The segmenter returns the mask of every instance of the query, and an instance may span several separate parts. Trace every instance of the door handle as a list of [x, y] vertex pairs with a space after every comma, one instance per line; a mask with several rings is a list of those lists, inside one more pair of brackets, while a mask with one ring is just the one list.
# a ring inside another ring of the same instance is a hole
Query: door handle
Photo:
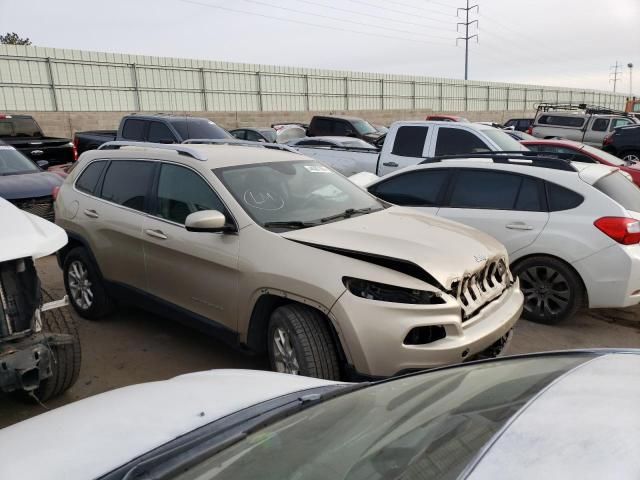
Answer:
[[398, 163], [394, 162], [386, 162], [382, 165], [389, 167], [397, 167], [399, 166]]
[[507, 224], [506, 227], [507, 229], [518, 230], [533, 230], [533, 226], [528, 225], [523, 222], [515, 222], [513, 223]]
[[87, 216], [91, 218], [99, 218], [99, 214], [94, 210], [92, 209], [85, 209], [83, 213]]
[[160, 230], [147, 229], [143, 231], [148, 235], [152, 237], [164, 240], [168, 238], [161, 230]]

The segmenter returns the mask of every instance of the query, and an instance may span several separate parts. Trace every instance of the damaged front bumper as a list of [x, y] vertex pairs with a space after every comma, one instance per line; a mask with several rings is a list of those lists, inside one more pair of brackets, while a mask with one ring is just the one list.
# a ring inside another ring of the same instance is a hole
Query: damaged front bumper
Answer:
[[67, 305], [67, 298], [44, 304], [40, 309], [36, 310], [34, 327], [35, 333], [12, 338], [0, 338], [0, 392], [26, 391], [28, 392], [37, 389], [41, 382], [51, 376], [53, 364], [57, 361], [52, 347], [60, 345], [72, 344], [74, 340], [72, 335], [42, 331], [41, 313]]

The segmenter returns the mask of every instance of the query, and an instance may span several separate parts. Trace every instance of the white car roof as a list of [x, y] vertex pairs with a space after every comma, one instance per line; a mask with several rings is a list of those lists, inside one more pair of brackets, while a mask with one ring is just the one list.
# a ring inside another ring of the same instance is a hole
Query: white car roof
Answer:
[[0, 236], [0, 262], [21, 258], [31, 257], [35, 259], [49, 255], [57, 251], [67, 243], [68, 239], [64, 230], [51, 222], [21, 210], [7, 200], [0, 198]]
[[223, 417], [264, 401], [286, 394], [337, 383], [308, 377], [249, 370], [214, 370], [179, 376], [169, 380], [135, 385], [111, 391], [76, 402], [0, 430], [0, 462], [3, 479], [37, 479], [84, 480], [99, 477], [176, 438]]

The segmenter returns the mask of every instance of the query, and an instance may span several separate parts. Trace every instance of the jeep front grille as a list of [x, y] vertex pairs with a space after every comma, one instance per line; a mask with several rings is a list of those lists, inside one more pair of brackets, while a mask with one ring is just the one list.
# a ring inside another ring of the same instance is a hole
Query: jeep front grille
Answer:
[[512, 278], [504, 259], [496, 259], [487, 263], [482, 269], [475, 272], [452, 284], [451, 293], [458, 301], [463, 311], [463, 322], [470, 319], [476, 314], [487, 304], [496, 298], [500, 296], [511, 282]]
[[53, 222], [54, 220], [54, 210], [53, 199], [50, 195], [45, 197], [41, 197], [30, 199], [11, 200], [12, 203], [22, 210], [32, 214], [46, 219]]

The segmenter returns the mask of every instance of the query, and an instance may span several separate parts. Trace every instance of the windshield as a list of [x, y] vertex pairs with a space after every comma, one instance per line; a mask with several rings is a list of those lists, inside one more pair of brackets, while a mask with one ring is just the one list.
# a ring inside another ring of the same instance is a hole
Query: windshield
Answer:
[[42, 137], [42, 133], [36, 122], [31, 118], [2, 118], [0, 121], [0, 137]]
[[620, 173], [621, 172], [617, 170], [594, 183], [594, 187], [607, 195], [626, 209], [635, 212], [640, 213], [640, 189], [633, 183]]
[[491, 139], [501, 150], [506, 151], [527, 151], [528, 149], [518, 141], [513, 138], [507, 134], [501, 131], [494, 128], [489, 128], [487, 129], [482, 129], [481, 132]]
[[172, 124], [178, 131], [183, 140], [194, 139], [216, 139], [235, 138], [225, 130], [221, 128], [211, 121], [203, 118], [186, 117], [184, 118], [180, 118], [172, 119]]
[[372, 196], [335, 171], [317, 162], [309, 161], [294, 161], [247, 165], [218, 169], [214, 171], [241, 206], [261, 226], [273, 222], [301, 222], [322, 223], [321, 219], [339, 214], [349, 209], [359, 210], [363, 209], [380, 210], [384, 205]]
[[567, 355], [535, 358], [521, 358], [453, 368], [392, 380], [337, 397], [272, 424], [206, 460], [176, 478], [180, 480], [241, 479], [348, 479], [352, 480], [401, 479], [456, 479], [487, 443], [525, 403], [562, 374], [593, 357], [586, 355]]
[[584, 145], [582, 150], [613, 165], [620, 166], [625, 166], [626, 162], [619, 158], [602, 150], [588, 145]]
[[36, 172], [41, 170], [33, 162], [12, 147], [8, 146], [0, 145], [0, 175], [12, 175], [24, 173]]
[[359, 134], [364, 135], [370, 134], [372, 133], [376, 133], [376, 129], [370, 124], [367, 122], [363, 120], [354, 120], [353, 119], [352, 124]]

